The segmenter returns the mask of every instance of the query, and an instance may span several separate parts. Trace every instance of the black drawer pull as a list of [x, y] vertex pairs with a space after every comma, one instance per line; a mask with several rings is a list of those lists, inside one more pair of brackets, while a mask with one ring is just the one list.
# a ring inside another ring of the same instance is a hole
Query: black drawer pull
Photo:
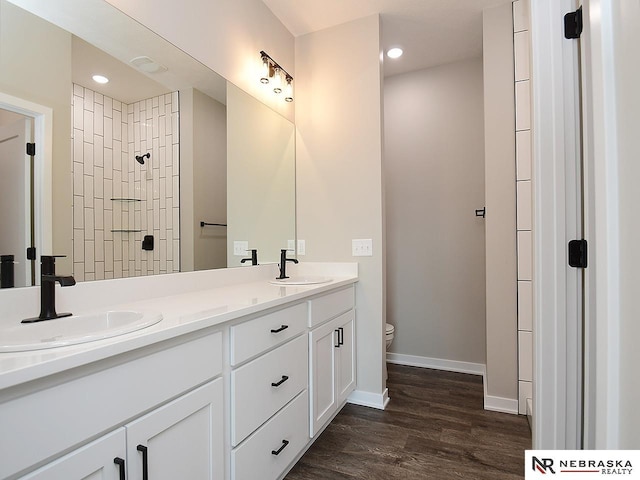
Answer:
[[273, 383], [273, 382], [271, 383], [272, 387], [278, 387], [288, 380], [289, 378], [288, 376], [284, 375], [283, 374], [280, 381]]
[[114, 458], [114, 462], [119, 468], [119, 480], [125, 480], [125, 460], [119, 457], [115, 457], [117, 458]]
[[143, 473], [142, 478], [144, 480], [148, 480], [148, 466], [147, 447], [140, 444], [135, 448], [142, 453], [142, 469]]
[[281, 327], [277, 329], [271, 329], [271, 333], [278, 333], [288, 328], [290, 326], [286, 325], [281, 325]]
[[344, 329], [343, 327], [339, 327], [338, 332], [338, 344], [339, 346], [344, 345]]
[[337, 339], [337, 344], [334, 344], [335, 349], [336, 348], [339, 348], [341, 344], [340, 343], [340, 333], [338, 329], [334, 330], [334, 332], [338, 334]]
[[287, 446], [289, 443], [290, 442], [286, 440], [282, 440], [282, 444], [278, 450], [272, 450], [272, 452], [271, 453], [276, 456], [280, 454]]

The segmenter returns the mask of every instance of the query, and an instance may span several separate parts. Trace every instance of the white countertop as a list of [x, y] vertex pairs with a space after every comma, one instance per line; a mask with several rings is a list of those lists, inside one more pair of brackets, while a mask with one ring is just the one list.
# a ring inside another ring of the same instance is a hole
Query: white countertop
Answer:
[[[251, 271], [243, 268], [229, 270], [229, 279], [233, 276], [233, 284], [225, 285], [225, 273], [221, 271], [211, 275], [211, 288], [205, 287], [200, 281], [207, 275], [199, 272], [180, 274], [179, 281], [183, 282], [193, 275], [200, 287], [174, 287], [178, 291], [188, 289], [193, 290], [166, 295], [172, 288], [167, 286], [157, 291], [158, 298], [147, 292], [143, 300], [131, 301], [131, 295], [118, 295], [118, 280], [82, 284], [86, 290], [100, 289], [103, 296], [111, 297], [113, 303], [103, 301], [103, 305], [96, 305], [95, 311], [122, 310], [156, 311], [162, 313], [164, 319], [155, 325], [124, 335], [77, 345], [25, 352], [0, 353], [0, 390], [127, 352], [159, 342], [227, 322], [238, 318], [354, 283], [358, 280], [356, 264], [302, 264], [291, 270], [306, 274], [319, 272], [332, 278], [331, 282], [314, 285], [273, 285], [268, 282], [272, 278], [273, 266], [253, 267]], [[158, 276], [135, 279], [126, 286], [141, 289], [158, 284]], [[2, 322], [19, 322], [16, 314], [5, 315], [10, 318], [1, 318]], [[174, 275], [162, 275], [162, 282], [178, 281]], [[81, 312], [75, 309], [76, 314], [91, 312], [91, 308], [83, 308]], [[247, 271], [247, 282], [243, 284], [241, 276]], [[67, 300], [67, 305], [73, 304], [72, 300]]]

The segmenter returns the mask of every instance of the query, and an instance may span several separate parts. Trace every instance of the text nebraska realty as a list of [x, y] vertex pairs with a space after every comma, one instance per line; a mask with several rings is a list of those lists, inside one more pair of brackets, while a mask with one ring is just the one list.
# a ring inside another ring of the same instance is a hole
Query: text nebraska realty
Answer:
[[610, 475], [630, 475], [633, 467], [631, 461], [627, 460], [560, 460], [560, 469], [598, 469], [601, 474]]

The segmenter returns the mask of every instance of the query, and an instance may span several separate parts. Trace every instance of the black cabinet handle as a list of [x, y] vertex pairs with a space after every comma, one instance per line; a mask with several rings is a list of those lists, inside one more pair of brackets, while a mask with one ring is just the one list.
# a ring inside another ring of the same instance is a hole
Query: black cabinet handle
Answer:
[[338, 344], [339, 346], [344, 345], [344, 329], [343, 327], [339, 327], [338, 330]]
[[279, 449], [275, 450], [272, 450], [271, 454], [276, 456], [278, 455], [286, 448], [289, 443], [290, 442], [286, 440], [282, 440], [282, 444]]
[[288, 325], [281, 325], [281, 327], [277, 329], [271, 329], [271, 333], [278, 333], [288, 328]]
[[334, 330], [334, 332], [338, 334], [337, 339], [337, 344], [334, 344], [334, 346], [335, 348], [339, 348], [341, 344], [340, 343], [340, 333], [338, 329]]
[[137, 450], [141, 452], [142, 454], [142, 460], [143, 464], [142, 467], [143, 473], [143, 477], [142, 475], [143, 480], [148, 480], [148, 464], [147, 447], [140, 444], [138, 445], [137, 446]]
[[289, 378], [288, 376], [284, 375], [282, 375], [281, 380], [277, 382], [273, 383], [271, 383], [272, 387], [278, 387], [288, 380]]
[[114, 462], [119, 468], [119, 480], [125, 480], [125, 460], [119, 457], [115, 457], [117, 458], [114, 458]]

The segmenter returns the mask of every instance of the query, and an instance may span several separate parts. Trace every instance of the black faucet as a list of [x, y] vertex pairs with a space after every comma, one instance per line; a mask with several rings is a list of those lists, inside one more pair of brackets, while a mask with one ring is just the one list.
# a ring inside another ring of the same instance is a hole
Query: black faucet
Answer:
[[287, 249], [281, 249], [280, 262], [279, 266], [280, 274], [276, 279], [280, 280], [290, 278], [286, 274], [286, 262], [292, 262], [296, 264], [299, 263], [297, 259], [291, 259], [287, 258]]
[[250, 250], [251, 254], [251, 257], [249, 258], [245, 258], [241, 260], [241, 263], [244, 263], [248, 261], [251, 261], [251, 265], [254, 266], [258, 265], [257, 256], [257, 249], [252, 249]]
[[31, 323], [63, 317], [71, 316], [71, 313], [64, 313], [58, 314], [55, 309], [55, 282], [58, 282], [63, 287], [76, 285], [76, 280], [71, 276], [55, 276], [55, 260], [56, 256], [43, 256], [41, 258], [41, 308], [40, 315], [37, 317], [23, 320], [22, 323]]

